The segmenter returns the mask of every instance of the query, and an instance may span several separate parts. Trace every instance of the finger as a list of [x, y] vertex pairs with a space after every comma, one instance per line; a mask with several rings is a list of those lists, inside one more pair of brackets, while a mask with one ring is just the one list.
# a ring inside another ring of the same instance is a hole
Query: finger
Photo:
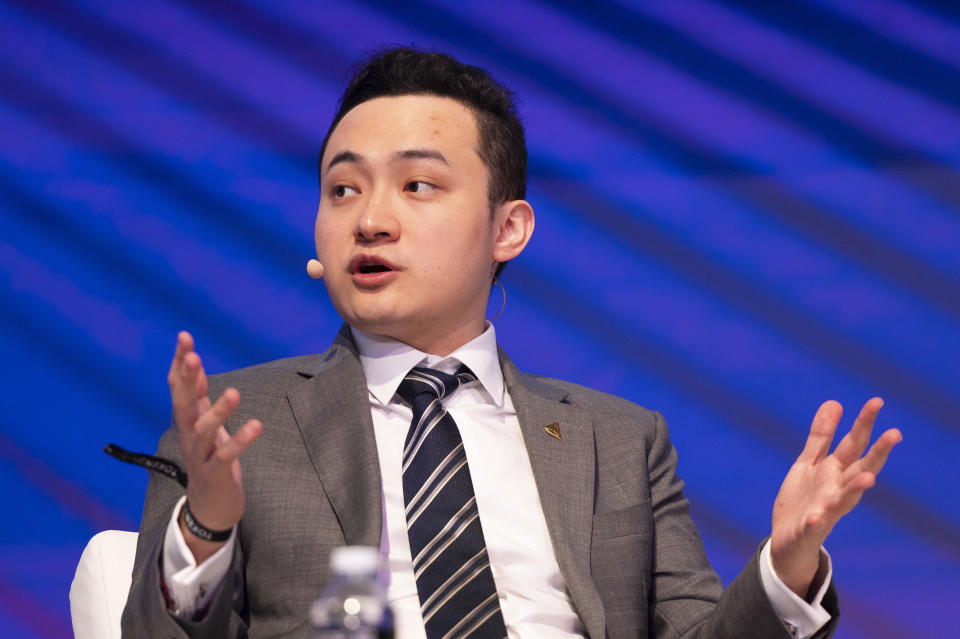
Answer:
[[841, 490], [835, 506], [835, 517], [837, 520], [851, 511], [859, 501], [866, 490], [874, 486], [876, 482], [876, 474], [869, 472], [859, 472], [853, 476]]
[[188, 354], [193, 352], [194, 344], [192, 336], [185, 331], [181, 331], [178, 335], [175, 351], [168, 373], [168, 384], [172, 394], [175, 388], [180, 382], [184, 369], [184, 362]]
[[821, 405], [814, 417], [804, 449], [798, 460], [810, 463], [815, 463], [824, 458], [828, 452], [843, 411], [842, 407], [837, 401], [829, 400]]
[[182, 384], [186, 375], [191, 374], [195, 372], [199, 357], [194, 350], [194, 341], [191, 335], [185, 331], [181, 331], [177, 337], [177, 343], [175, 352], [168, 375], [168, 381], [172, 395]]
[[874, 422], [880, 409], [883, 405], [882, 399], [875, 397], [866, 402], [855, 421], [853, 426], [840, 442], [835, 450], [834, 455], [844, 469], [860, 458], [869, 443]]
[[869, 472], [875, 475], [879, 474], [886, 462], [890, 453], [895, 445], [902, 441], [902, 435], [898, 429], [889, 429], [883, 433], [871, 447], [865, 456], [852, 465], [845, 471], [845, 475], [848, 475], [847, 480], [862, 472]]
[[826, 521], [826, 512], [820, 508], [809, 512], [805, 520], [805, 529], [808, 531], [819, 531]]
[[214, 452], [216, 439], [219, 431], [234, 412], [239, 403], [240, 397], [239, 392], [232, 388], [227, 388], [217, 401], [196, 422], [195, 440], [192, 453], [202, 460], [207, 460]]
[[203, 414], [210, 409], [211, 403], [208, 394], [208, 382], [205, 370], [201, 364], [197, 377], [195, 385], [195, 393], [199, 414]]
[[223, 463], [230, 463], [236, 459], [248, 448], [251, 443], [257, 439], [262, 432], [262, 423], [258, 420], [254, 420], [249, 421], [235, 433], [232, 437], [228, 437], [227, 440], [218, 443], [214, 456], [217, 460]]
[[869, 471], [875, 474], [879, 474], [886, 462], [892, 449], [903, 440], [902, 433], [896, 428], [885, 431], [871, 447], [863, 461], [864, 468]]
[[826, 527], [822, 529], [828, 533], [838, 521], [852, 510], [859, 502], [866, 490], [874, 486], [876, 482], [876, 475], [870, 472], [861, 471], [854, 474], [827, 500], [822, 503], [818, 509], [818, 524]]
[[193, 426], [198, 416], [196, 401], [189, 398], [192, 394], [191, 389], [195, 381], [190, 375], [191, 364], [196, 367], [198, 357], [194, 351], [194, 342], [192, 337], [187, 331], [181, 331], [177, 336], [177, 342], [175, 352], [168, 374], [168, 382], [170, 390], [174, 421], [181, 436], [181, 445], [186, 447], [191, 445]]
[[862, 471], [853, 475], [842, 488], [841, 499], [841, 504], [852, 498], [858, 499], [865, 490], [874, 486], [876, 482], [876, 474], [868, 471]]
[[[172, 374], [171, 399], [175, 420], [181, 432], [192, 432], [201, 412], [201, 407], [206, 410], [207, 406], [200, 406], [197, 394], [198, 383], [202, 383], [205, 388], [206, 380], [200, 357], [196, 352], [190, 351], [183, 356], [179, 369]], [[202, 375], [203, 381], [199, 382]]]
[[185, 355], [193, 350], [194, 346], [194, 342], [191, 334], [185, 331], [180, 331], [177, 336], [177, 342], [174, 355], [169, 372], [169, 379], [172, 383], [173, 373], [179, 370], [182, 365], [183, 359]]

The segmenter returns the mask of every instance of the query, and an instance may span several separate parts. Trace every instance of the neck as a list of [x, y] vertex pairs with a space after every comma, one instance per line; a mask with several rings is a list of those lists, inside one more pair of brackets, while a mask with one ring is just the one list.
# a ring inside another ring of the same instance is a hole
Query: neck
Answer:
[[356, 328], [401, 342], [426, 354], [445, 357], [482, 334], [486, 329], [486, 322], [481, 318], [479, 321], [460, 326], [453, 330], [431, 332], [422, 330], [408, 333], [398, 331], [372, 330], [362, 327]]

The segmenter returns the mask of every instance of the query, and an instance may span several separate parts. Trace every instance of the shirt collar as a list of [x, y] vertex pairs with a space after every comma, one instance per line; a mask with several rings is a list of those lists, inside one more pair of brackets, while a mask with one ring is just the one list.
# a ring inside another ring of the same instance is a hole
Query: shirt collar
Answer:
[[446, 357], [426, 354], [406, 344], [384, 336], [366, 332], [350, 327], [358, 348], [361, 365], [365, 374], [369, 391], [382, 404], [389, 404], [406, 373], [415, 366], [421, 365], [452, 373], [462, 364], [468, 366], [497, 405], [502, 407], [504, 398], [504, 385], [498, 355], [494, 325], [488, 323], [484, 332]]

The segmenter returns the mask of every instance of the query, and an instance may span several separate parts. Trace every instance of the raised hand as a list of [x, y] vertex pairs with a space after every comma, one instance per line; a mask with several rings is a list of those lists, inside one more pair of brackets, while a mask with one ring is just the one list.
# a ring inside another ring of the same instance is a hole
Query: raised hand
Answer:
[[901, 441], [902, 435], [896, 428], [885, 431], [865, 454], [874, 422], [883, 402], [880, 398], [872, 398], [863, 406], [851, 430], [842, 439], [833, 453], [827, 455], [842, 414], [842, 406], [834, 401], [825, 402], [816, 413], [803, 451], [788, 473], [777, 495], [772, 515], [771, 557], [775, 572], [792, 591], [804, 598], [817, 575], [819, 564], [819, 549], [837, 522], [857, 504], [865, 490], [873, 486], [893, 446]]
[[[180, 446], [188, 477], [187, 499], [192, 513], [198, 522], [211, 530], [228, 530], [238, 523], [243, 513], [245, 501], [242, 484], [239, 457], [262, 432], [262, 424], [257, 420], [249, 420], [232, 437], [222, 425], [234, 412], [241, 399], [237, 389], [229, 388], [212, 405], [208, 393], [207, 379], [199, 356], [194, 350], [194, 340], [188, 332], [179, 332], [175, 354], [168, 375], [174, 418], [178, 433]], [[215, 552], [223, 543], [205, 541], [193, 535], [185, 526], [181, 515], [181, 531], [198, 564]]]

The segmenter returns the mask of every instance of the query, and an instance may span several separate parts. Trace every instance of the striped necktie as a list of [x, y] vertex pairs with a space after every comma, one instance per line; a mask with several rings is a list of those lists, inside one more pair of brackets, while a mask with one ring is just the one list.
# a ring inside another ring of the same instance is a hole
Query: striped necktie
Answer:
[[428, 639], [482, 638], [501, 639], [507, 635], [487, 554], [473, 486], [461, 437], [455, 422], [442, 405], [442, 399], [460, 387], [477, 379], [466, 366], [462, 366], [455, 376], [427, 368], [414, 367], [399, 386], [397, 393], [413, 407], [413, 419], [406, 438], [402, 459], [402, 476], [408, 533], [418, 593]]

